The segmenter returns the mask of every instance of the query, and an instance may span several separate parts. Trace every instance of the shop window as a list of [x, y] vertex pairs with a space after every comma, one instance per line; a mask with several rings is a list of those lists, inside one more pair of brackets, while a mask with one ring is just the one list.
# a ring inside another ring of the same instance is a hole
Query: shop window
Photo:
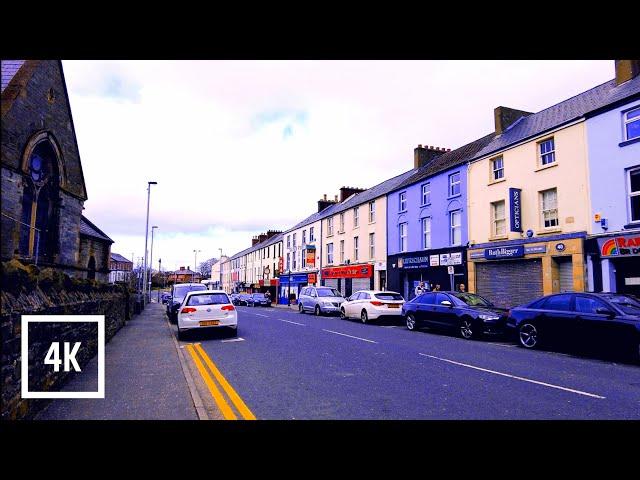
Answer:
[[625, 140], [630, 140], [640, 138], [640, 106], [624, 113], [624, 122]]
[[557, 202], [557, 190], [555, 188], [540, 192], [541, 206], [541, 223], [544, 228], [557, 228], [559, 224]]
[[492, 219], [492, 235], [495, 237], [503, 236], [506, 235], [506, 220], [505, 201], [504, 200], [500, 201], [491, 203]]
[[629, 187], [628, 192], [629, 190], [630, 222], [640, 222], [640, 168], [629, 171]]

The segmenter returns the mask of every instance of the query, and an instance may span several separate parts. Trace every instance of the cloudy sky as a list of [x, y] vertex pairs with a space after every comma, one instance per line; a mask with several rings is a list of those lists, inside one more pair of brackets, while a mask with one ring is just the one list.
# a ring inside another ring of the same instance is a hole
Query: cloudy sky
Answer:
[[143, 256], [147, 181], [157, 181], [151, 192], [150, 225], [158, 225], [154, 241], [154, 269], [161, 257], [163, 270], [194, 265], [194, 249], [200, 250], [197, 262], [223, 254], [233, 254], [251, 245], [251, 237], [269, 229], [285, 230], [316, 211], [318, 199], [325, 193], [332, 199], [341, 186], [370, 187], [413, 167], [413, 148], [419, 144], [456, 148], [493, 131], [493, 109], [499, 105], [536, 112], [611, 79], [614, 75], [614, 62], [608, 61], [63, 61], [88, 194], [84, 214], [115, 240], [112, 250], [129, 258]]

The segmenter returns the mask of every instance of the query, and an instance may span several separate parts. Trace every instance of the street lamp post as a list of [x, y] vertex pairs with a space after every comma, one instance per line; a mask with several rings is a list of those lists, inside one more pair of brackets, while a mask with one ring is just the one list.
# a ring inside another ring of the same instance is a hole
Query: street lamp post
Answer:
[[192, 276], [192, 283], [195, 283], [195, 277], [197, 261], [197, 253], [201, 252], [201, 250], [195, 250], [195, 249], [193, 250], [194, 254], [194, 270]]
[[148, 194], [147, 207], [146, 222], [145, 239], [144, 262], [143, 283], [142, 287], [143, 305], [143, 309], [146, 304], [147, 270], [147, 251], [149, 219], [150, 194], [151, 185], [157, 185], [157, 182], [153, 181], [148, 181]]
[[148, 300], [150, 303], [151, 299], [152, 276], [153, 255], [154, 231], [154, 230], [160, 227], [156, 226], [152, 226], [152, 231], [151, 248], [150, 253], [149, 270], [148, 291], [147, 289]]
[[[159, 275], [159, 279], [163, 278], [162, 277], [161, 268], [161, 258], [158, 259], [159, 267], [158, 271]], [[157, 300], [159, 304], [160, 302], [160, 288], [158, 288], [158, 295]]]

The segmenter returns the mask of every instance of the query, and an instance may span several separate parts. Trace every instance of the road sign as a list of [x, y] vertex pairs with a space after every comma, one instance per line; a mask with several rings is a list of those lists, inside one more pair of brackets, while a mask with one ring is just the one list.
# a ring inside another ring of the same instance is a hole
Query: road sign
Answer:
[[454, 266], [448, 266], [448, 273], [449, 275], [453, 275], [454, 273]]

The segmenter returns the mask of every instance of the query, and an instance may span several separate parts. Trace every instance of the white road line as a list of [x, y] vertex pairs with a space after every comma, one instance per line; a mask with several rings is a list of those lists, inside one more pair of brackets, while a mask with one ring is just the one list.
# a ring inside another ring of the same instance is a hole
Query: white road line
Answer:
[[581, 391], [559, 386], [526, 378], [503, 373], [478, 367], [453, 361], [446, 359], [425, 354], [419, 352], [419, 355], [466, 367], [511, 378], [527, 382], [554, 388], [578, 394], [600, 399], [605, 399], [606, 397], [601, 396]]
[[358, 337], [353, 336], [338, 332], [323, 329], [323, 331], [340, 335], [356, 339], [371, 343], [375, 343], [377, 344], [378, 342]]
[[257, 313], [252, 313], [252, 314], [263, 317], [268, 318], [268, 316], [266, 315], [261, 314]]
[[514, 347], [518, 347], [518, 345], [512, 344], [504, 344], [491, 342], [487, 342], [487, 344], [495, 345], [500, 346], [512, 348]]
[[222, 340], [221, 341], [222, 343], [229, 342], [238, 342], [245, 341], [245, 339], [241, 337], [237, 337], [237, 338]]
[[297, 323], [299, 322], [290, 321], [282, 319], [275, 319], [283, 322], [290, 323], [302, 326], [306, 326], [305, 324]]

